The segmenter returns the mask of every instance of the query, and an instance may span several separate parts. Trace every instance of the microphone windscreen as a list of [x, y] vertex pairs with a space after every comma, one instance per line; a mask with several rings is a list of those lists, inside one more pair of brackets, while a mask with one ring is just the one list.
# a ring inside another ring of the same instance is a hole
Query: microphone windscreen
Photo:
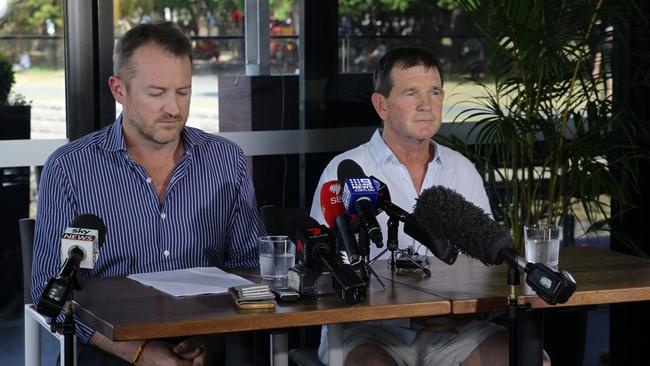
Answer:
[[102, 219], [95, 215], [91, 214], [81, 214], [74, 219], [70, 226], [70, 227], [98, 230], [98, 246], [101, 247], [104, 243], [106, 232], [106, 228], [104, 223]]
[[336, 227], [335, 218], [346, 213], [344, 205], [343, 207], [341, 192], [341, 184], [335, 180], [331, 180], [324, 183], [320, 192], [320, 201], [321, 211], [328, 227], [332, 228]]
[[355, 178], [361, 178], [366, 176], [362, 168], [354, 161], [349, 159], [345, 159], [340, 162], [337, 168], [337, 178], [339, 182], [343, 185], [346, 179]]
[[413, 214], [420, 224], [432, 237], [450, 240], [461, 251], [487, 265], [501, 263], [502, 259], [499, 256], [499, 252], [506, 247], [512, 247], [512, 239], [504, 240], [505, 229], [492, 220], [482, 209], [464, 199], [462, 195], [451, 189], [441, 186], [436, 186], [424, 190], [416, 202]]

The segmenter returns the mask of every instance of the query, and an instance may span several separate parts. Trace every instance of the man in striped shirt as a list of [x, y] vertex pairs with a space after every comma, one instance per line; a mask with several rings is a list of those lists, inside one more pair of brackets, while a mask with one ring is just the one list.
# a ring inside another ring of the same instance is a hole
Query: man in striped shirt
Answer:
[[[123, 108], [122, 114], [112, 125], [83, 137], [57, 150], [46, 162], [41, 179], [36, 223], [32, 277], [34, 302], [38, 300], [48, 280], [57, 275], [60, 265], [60, 235], [76, 216], [85, 213], [95, 214], [104, 220], [107, 228], [106, 239], [94, 268], [81, 276], [92, 277], [123, 276], [134, 273], [160, 271], [203, 266], [216, 266], [226, 269], [258, 266], [256, 238], [264, 234], [245, 157], [241, 149], [228, 140], [185, 126], [189, 111], [191, 88], [191, 44], [182, 32], [169, 23], [139, 25], [130, 30], [116, 45], [114, 55], [114, 75], [109, 78], [110, 91]], [[146, 365], [161, 364], [188, 365], [209, 363], [205, 338], [194, 337], [175, 345], [162, 341], [114, 342], [78, 321], [77, 334], [82, 344], [78, 353], [79, 364], [130, 364]]]

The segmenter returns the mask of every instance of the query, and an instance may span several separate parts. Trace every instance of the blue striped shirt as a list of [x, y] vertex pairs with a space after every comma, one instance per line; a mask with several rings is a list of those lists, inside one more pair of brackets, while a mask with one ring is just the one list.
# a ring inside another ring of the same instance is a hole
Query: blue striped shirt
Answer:
[[[237, 145], [221, 137], [211, 135], [197, 129], [186, 127], [181, 135], [186, 151], [174, 169], [162, 202], [146, 171], [128, 156], [120, 116], [115, 123], [68, 144], [55, 151], [46, 162], [41, 176], [35, 232], [32, 277], [32, 296], [36, 302], [48, 280], [57, 275], [61, 265], [60, 250], [60, 238], [64, 230], [78, 215], [86, 213], [95, 214], [103, 220], [107, 228], [105, 243], [99, 250], [98, 260], [93, 270], [82, 270], [82, 277], [102, 277], [123, 276], [134, 273], [161, 271], [203, 266], [217, 266], [224, 269], [258, 266], [257, 237], [265, 234], [257, 208], [251, 179], [244, 154]], [[78, 321], [77, 334], [82, 342], [87, 342], [95, 331]]]

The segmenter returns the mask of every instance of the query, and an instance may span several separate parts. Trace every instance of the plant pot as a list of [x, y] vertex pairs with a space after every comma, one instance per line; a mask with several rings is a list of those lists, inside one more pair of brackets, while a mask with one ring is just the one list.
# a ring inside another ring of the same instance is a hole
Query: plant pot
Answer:
[[4, 106], [0, 107], [0, 140], [30, 139], [31, 123], [30, 124], [31, 112], [31, 106], [27, 105], [28, 106]]
[[[29, 216], [29, 167], [1, 167], [0, 172], [0, 200], [5, 208], [0, 211], [0, 230], [3, 234], [0, 240], [0, 278], [15, 279], [22, 278], [20, 239], [18, 224], [19, 219]], [[0, 140], [30, 139], [30, 106], [1, 106], [0, 111]], [[0, 296], [0, 312], [4, 311], [6, 306], [15, 303], [14, 299], [21, 294], [22, 281], [13, 280], [6, 282], [4, 290]]]

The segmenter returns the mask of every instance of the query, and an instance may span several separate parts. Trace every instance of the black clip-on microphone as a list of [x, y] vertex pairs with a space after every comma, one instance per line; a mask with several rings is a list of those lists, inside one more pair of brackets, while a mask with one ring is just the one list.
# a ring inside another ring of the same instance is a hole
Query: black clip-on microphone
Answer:
[[367, 231], [359, 221], [360, 219], [358, 215], [352, 222], [351, 226], [354, 233], [358, 233], [358, 240], [359, 254], [361, 258], [356, 264], [359, 268], [363, 279], [368, 286], [370, 279], [373, 275], [382, 288], [386, 289], [386, 286], [379, 276], [374, 270], [371, 265], [374, 260], [368, 260], [370, 253], [370, 249], [371, 241]]
[[399, 248], [398, 236], [400, 217], [392, 214], [390, 212], [386, 211], [389, 217], [387, 224], [387, 235], [386, 248], [367, 263], [371, 264], [386, 253], [388, 251], [390, 251], [390, 256], [389, 263], [391, 268], [391, 272], [395, 272], [397, 265], [396, 252], [400, 254], [402, 258], [406, 258], [407, 262], [410, 265], [406, 268], [413, 268], [422, 270], [426, 276], [431, 276], [431, 271], [427, 268], [426, 268], [419, 262], [415, 260], [409, 251]]
[[[51, 332], [63, 335], [64, 341], [64, 352], [63, 356], [65, 365], [73, 365], [75, 356], [74, 343], [75, 328], [73, 303], [73, 293], [82, 289], [82, 282], [79, 275], [81, 265], [83, 260], [94, 254], [90, 248], [82, 249], [90, 242], [96, 243], [98, 248], [102, 245], [105, 237], [106, 227], [100, 218], [91, 214], [82, 214], [76, 218], [66, 230], [62, 239], [80, 242], [79, 246], [75, 245], [69, 250], [68, 255], [57, 276], [49, 280], [40, 297], [36, 307], [37, 312], [52, 319], [50, 326]], [[92, 237], [80, 232], [84, 230], [97, 230], [97, 237]], [[56, 319], [63, 309], [65, 315], [62, 323]]]

